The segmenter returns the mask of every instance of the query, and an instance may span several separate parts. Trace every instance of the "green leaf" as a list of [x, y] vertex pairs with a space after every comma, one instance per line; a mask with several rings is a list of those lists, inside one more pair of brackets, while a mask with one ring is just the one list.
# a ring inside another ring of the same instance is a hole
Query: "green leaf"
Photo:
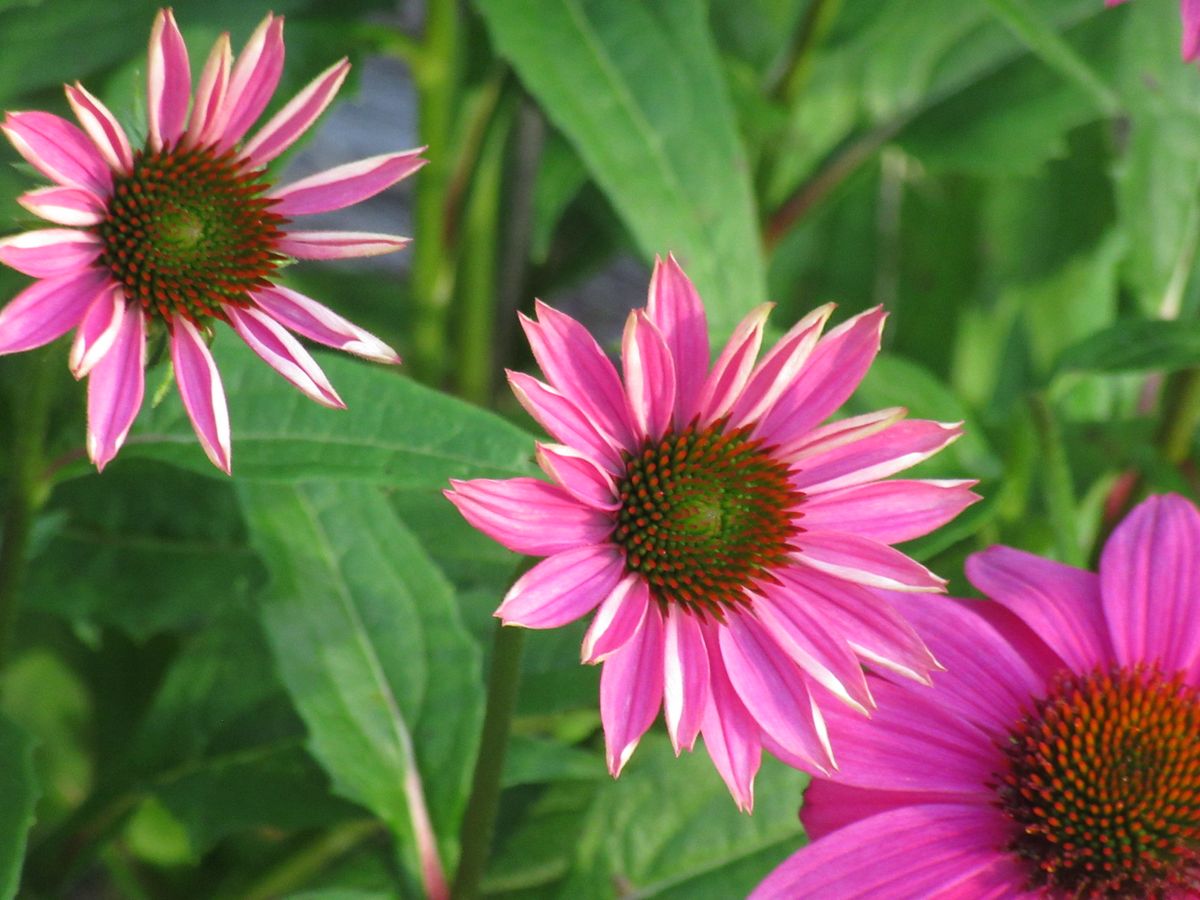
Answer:
[[443, 863], [448, 869], [456, 854], [457, 830], [466, 795], [482, 709], [480, 653], [459, 620], [451, 588], [378, 490], [366, 485], [317, 483], [298, 487], [244, 484], [240, 492], [254, 539], [274, 578], [262, 611], [264, 626], [284, 682], [309, 732], [311, 751], [333, 779], [336, 792], [371, 809], [413, 848], [413, 822], [428, 813], [443, 851]]
[[1154, 371], [1168, 371], [1200, 364], [1200, 323], [1188, 321], [1128, 320], [1116, 324], [1066, 349], [1058, 359], [1058, 372], [1074, 370], [1110, 373]]
[[729, 331], [744, 312], [765, 299], [765, 277], [745, 154], [706, 19], [706, 7], [698, 0], [681, 0], [660, 4], [614, 3], [596, 0], [482, 0], [477, 5], [501, 54], [508, 59], [554, 123], [569, 139], [638, 242], [645, 257], [675, 252], [707, 302], [711, 323], [717, 333]]
[[[444, 487], [450, 478], [495, 477], [531, 474], [532, 438], [525, 432], [493, 414], [420, 385], [383, 366], [366, 364], [333, 354], [321, 354], [321, 364], [350, 409], [333, 411], [312, 402], [293, 388], [226, 329], [221, 329], [214, 350], [229, 399], [232, 426], [234, 471], [239, 478], [290, 482], [318, 478], [349, 479], [385, 483], [394, 487]], [[206, 460], [175, 391], [156, 409], [143, 411], [122, 453], [163, 460], [215, 477], [225, 477]]]
[[34, 808], [40, 792], [33, 764], [33, 740], [5, 716], [0, 715], [0, 798], [4, 798], [0, 804], [0, 898], [12, 898], [17, 894], [28, 832], [35, 821]]

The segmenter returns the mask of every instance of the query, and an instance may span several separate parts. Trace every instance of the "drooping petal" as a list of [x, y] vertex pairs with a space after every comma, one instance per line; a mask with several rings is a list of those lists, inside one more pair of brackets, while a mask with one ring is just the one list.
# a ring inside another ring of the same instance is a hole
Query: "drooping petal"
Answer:
[[616, 486], [611, 475], [600, 466], [589, 456], [573, 448], [559, 444], [545, 444], [539, 442], [536, 446], [536, 457], [543, 470], [576, 499], [592, 508], [611, 512], [621, 508]]
[[172, 318], [171, 353], [175, 377], [183, 403], [201, 445], [210, 460], [228, 475], [231, 471], [231, 437], [225, 393], [215, 363], [202, 336], [194, 324], [184, 317], [177, 315]]
[[671, 741], [677, 756], [683, 748], [691, 751], [700, 729], [709, 699], [709, 654], [700, 623], [697, 618], [677, 604], [671, 604], [667, 611], [664, 633], [664, 659], [663, 704], [664, 716]]
[[285, 52], [282, 32], [284, 19], [268, 13], [253, 33], [234, 64], [220, 110], [214, 118], [211, 126], [221, 151], [233, 146], [248, 130], [265, 108], [278, 84], [282, 72]]
[[88, 427], [87, 446], [89, 457], [101, 471], [120, 449], [143, 401], [145, 358], [145, 326], [142, 311], [135, 306], [123, 315], [118, 333], [107, 353], [92, 367], [88, 379], [87, 406]]
[[117, 172], [127, 174], [133, 169], [133, 155], [128, 138], [123, 128], [113, 115], [101, 101], [90, 93], [80, 84], [65, 87], [67, 99], [81, 124], [103, 158]]
[[393, 350], [379, 339], [316, 301], [286, 287], [274, 285], [256, 289], [251, 296], [257, 306], [286, 327], [316, 342], [374, 361], [398, 365], [401, 359]]
[[692, 283], [671, 254], [665, 262], [657, 257], [650, 283], [647, 314], [657, 327], [670, 350], [676, 375], [675, 428], [685, 428], [698, 413], [700, 393], [709, 367], [710, 357], [706, 315], [701, 301]]
[[164, 9], [156, 16], [150, 37], [147, 66], [147, 120], [151, 148], [156, 151], [167, 145], [175, 145], [182, 135], [187, 118], [191, 89], [191, 73], [187, 49], [170, 9]]
[[111, 169], [82, 130], [65, 119], [55, 115], [39, 111], [8, 112], [2, 129], [19, 154], [36, 169], [60, 185], [85, 189], [101, 197], [107, 197], [112, 189]]
[[61, 336], [79, 323], [97, 294], [108, 284], [108, 277], [99, 270], [90, 268], [77, 273], [57, 278], [39, 280], [22, 291], [0, 311], [0, 354], [19, 352], [43, 345]]
[[811, 312], [794, 325], [759, 362], [732, 410], [730, 426], [734, 428], [757, 421], [766, 414], [801, 371], [818, 342], [820, 335], [834, 308], [834, 304], [826, 304]]
[[547, 556], [567, 550], [601, 544], [607, 539], [614, 526], [613, 517], [580, 503], [562, 488], [533, 478], [514, 478], [505, 480], [477, 479], [468, 481], [450, 480], [454, 490], [446, 492], [446, 496], [472, 525], [514, 552], [534, 556]]
[[320, 404], [333, 408], [344, 409], [345, 405], [313, 358], [286, 329], [267, 314], [252, 307], [239, 308], [231, 305], [225, 309], [231, 325], [243, 340], [266, 362], [306, 395]]
[[622, 344], [622, 360], [628, 403], [638, 434], [653, 440], [661, 438], [671, 423], [674, 411], [676, 387], [674, 364], [667, 344], [650, 319], [639, 309], [628, 316]]
[[621, 554], [608, 544], [580, 547], [555, 554], [537, 564], [514, 583], [495, 613], [506, 624], [541, 629], [558, 627], [589, 613], [616, 587], [625, 572]]
[[893, 544], [923, 536], [952, 520], [963, 510], [982, 498], [969, 490], [976, 482], [972, 480], [891, 480], [869, 483], [811, 495], [803, 503], [804, 527], [810, 530], [828, 530], [852, 533], [886, 544]]
[[867, 586], [902, 591], [941, 591], [946, 582], [906, 555], [886, 545], [857, 535], [834, 532], [804, 532], [793, 540], [800, 546], [800, 552], [793, 555], [793, 560], [805, 566]]
[[607, 763], [610, 773], [616, 778], [636, 748], [641, 737], [657, 717], [662, 698], [664, 626], [657, 605], [649, 604], [640, 627], [622, 648], [612, 654], [604, 663], [600, 682], [600, 712], [605, 735]]
[[57, 224], [72, 226], [88, 226], [98, 224], [105, 218], [105, 207], [101, 200], [92, 192], [79, 188], [54, 186], [31, 190], [18, 197], [18, 203], [37, 216]]
[[[710, 696], [701, 725], [701, 734], [706, 748], [715, 766], [731, 793], [740, 810], [748, 813], [752, 811], [754, 802], [754, 779], [761, 763], [761, 730], [743, 704], [730, 680], [720, 652], [711, 652], [709, 656], [710, 674]], [[706, 633], [706, 641], [710, 647], [719, 647], [719, 635], [710, 628]]]
[[214, 142], [217, 136], [216, 127], [229, 82], [232, 57], [229, 35], [226, 31], [220, 35], [209, 54], [197, 85], [188, 127], [185, 133], [184, 142], [187, 146], [201, 146]]
[[624, 465], [618, 450], [607, 437], [598, 432], [592, 420], [570, 400], [555, 389], [524, 373], [507, 371], [508, 380], [515, 396], [524, 409], [551, 435], [563, 443], [585, 452], [611, 474], [618, 475], [624, 471]]
[[774, 305], [762, 304], [750, 312], [738, 325], [707, 376], [701, 389], [699, 407], [701, 423], [708, 424], [727, 414], [740, 396], [753, 370], [762, 341], [765, 323]]
[[341, 231], [287, 231], [276, 243], [276, 249], [280, 252], [298, 259], [321, 260], [366, 257], [380, 255], [403, 249], [410, 242], [410, 238], [382, 233]]
[[76, 379], [86, 376], [97, 363], [107, 355], [121, 331], [127, 308], [124, 292], [120, 286], [113, 284], [102, 289], [88, 308], [77, 329], [69, 357], [69, 368]]
[[270, 195], [278, 201], [272, 206], [272, 212], [289, 217], [327, 212], [351, 206], [377, 194], [417, 171], [429, 161], [419, 156], [423, 149], [385, 154], [332, 168], [273, 190]]
[[935, 454], [961, 436], [961, 425], [956, 423], [941, 423], [928, 420], [902, 420], [874, 434], [852, 443], [844, 443], [833, 449], [811, 456], [794, 457], [801, 472], [792, 479], [795, 486], [809, 494], [851, 486], [882, 479], [908, 468]]
[[349, 60], [344, 57], [315, 78], [270, 119], [244, 146], [243, 153], [248, 163], [254, 167], [262, 166], [275, 158], [299, 138], [323, 112], [340, 88], [350, 68]]
[[88, 267], [100, 256], [104, 246], [102, 239], [92, 232], [69, 228], [54, 228], [29, 231], [0, 239], [0, 261], [22, 273], [35, 278], [51, 278], [76, 274]]
[[641, 626], [650, 602], [650, 592], [645, 580], [635, 573], [627, 573], [612, 592], [601, 602], [584, 637], [581, 648], [581, 661], [587, 665], [601, 662], [623, 647], [637, 632]]

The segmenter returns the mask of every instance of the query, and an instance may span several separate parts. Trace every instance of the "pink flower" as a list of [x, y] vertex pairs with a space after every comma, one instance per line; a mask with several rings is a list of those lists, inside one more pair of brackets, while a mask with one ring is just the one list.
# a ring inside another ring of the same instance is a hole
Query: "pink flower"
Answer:
[[[1183, 34], [1181, 42], [1181, 52], [1184, 60], [1191, 63], [1200, 57], [1200, 0], [1181, 0], [1181, 16], [1183, 24]], [[1106, 0], [1106, 6], [1111, 7], [1127, 1], [1125, 0]]]
[[994, 602], [949, 601], [923, 605], [896, 598], [945, 667], [930, 691], [871, 677], [879, 706], [870, 727], [838, 712], [830, 717], [829, 731], [845, 748], [835, 781], [816, 781], [808, 790], [801, 816], [813, 842], [786, 861], [753, 893], [755, 900], [798, 897], [946, 898], [1009, 897], [1183, 898], [1200, 893], [1200, 515], [1192, 503], [1178, 496], [1161, 496], [1144, 501], [1119, 526], [1103, 551], [1098, 575], [1005, 547], [994, 547], [967, 560], [968, 577]]
[[418, 151], [389, 154], [348, 164], [278, 187], [263, 168], [308, 129], [336, 94], [350, 67], [344, 58], [320, 75], [247, 139], [243, 139], [270, 99], [279, 80], [284, 58], [283, 19], [267, 15], [234, 61], [227, 34], [216, 41], [193, 93], [187, 49], [169, 9], [154, 19], [147, 66], [148, 137], [137, 151], [111, 112], [78, 83], [64, 90], [81, 127], [53, 114], [34, 111], [8, 113], [2, 129], [21, 155], [55, 184], [23, 194], [21, 205], [57, 226], [0, 239], [0, 261], [37, 279], [0, 312], [0, 354], [42, 346], [75, 328], [69, 366], [77, 378], [88, 376], [88, 453], [100, 470], [117, 454], [143, 401], [147, 340], [166, 333], [179, 391], [201, 444], [213, 463], [228, 473], [231, 467], [230, 431], [223, 387], [206, 343], [213, 322], [224, 321], [271, 366], [315, 401], [331, 407], [345, 406], [317, 364], [292, 333], [383, 363], [400, 362], [392, 348], [315, 301], [272, 282], [273, 271], [287, 258], [324, 259], [381, 254], [402, 248], [408, 239], [388, 234], [293, 230], [292, 219], [350, 206], [388, 187], [424, 165]]
[[944, 581], [889, 545], [925, 534], [947, 522], [976, 499], [965, 481], [882, 480], [934, 454], [960, 435], [959, 426], [903, 418], [904, 409], [891, 409], [820, 425], [856, 388], [878, 351], [885, 313], [876, 308], [819, 337], [833, 306], [823, 306], [796, 324], [756, 366], [769, 305], [750, 312], [711, 369], [705, 312], [692, 285], [673, 258], [655, 265], [647, 308], [630, 313], [621, 347], [625, 382], [580, 323], [540, 303], [536, 321], [521, 321], [548, 384], [518, 372], [508, 376], [519, 401], [560, 443], [538, 445], [536, 457], [552, 483], [530, 478], [457, 482], [447, 495], [469, 522], [516, 553], [548, 557], [515, 582], [496, 613], [507, 624], [551, 629], [596, 611], [581, 648], [584, 663], [603, 663], [600, 703], [610, 771], [617, 775], [662, 707], [676, 753], [703, 735], [709, 754], [742, 809], [752, 808], [752, 787], [763, 747], [823, 772], [835, 766], [822, 711], [833, 700], [863, 714], [875, 705], [860, 666], [862, 660], [923, 682], [937, 665], [914, 632], [874, 587], [923, 592], [942, 590]]

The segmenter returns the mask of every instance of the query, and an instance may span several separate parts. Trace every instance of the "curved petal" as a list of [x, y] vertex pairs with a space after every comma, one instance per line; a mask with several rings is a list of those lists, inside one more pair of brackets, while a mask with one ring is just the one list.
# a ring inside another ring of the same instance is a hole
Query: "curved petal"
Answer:
[[220, 34], [209, 54], [197, 85], [189, 122], [183, 142], [189, 146], [198, 146], [213, 143], [217, 138], [216, 128], [228, 86], [232, 59], [232, 54], [228, 32]]
[[112, 169], [126, 175], [132, 170], [133, 162], [132, 150], [126, 133], [115, 117], [100, 100], [91, 94], [80, 84], [64, 87], [68, 101], [85, 131], [92, 140], [98, 151]]
[[[754, 780], [761, 763], [761, 731], [739, 697], [728, 676], [720, 652], [712, 652], [709, 656], [710, 697], [700, 725], [705, 748], [741, 811], [752, 812], [754, 801]], [[714, 648], [719, 647], [719, 635], [710, 627], [705, 634], [707, 645]]]
[[175, 377], [183, 403], [201, 445], [211, 462], [227, 474], [231, 473], [231, 437], [225, 393], [214, 361], [203, 338], [194, 324], [184, 317], [177, 315], [172, 318], [170, 346]]
[[577, 548], [603, 544], [611, 534], [614, 524], [611, 516], [583, 505], [561, 488], [533, 478], [515, 478], [505, 480], [477, 479], [468, 481], [450, 480], [454, 489], [444, 494], [472, 525], [510, 550], [525, 555], [546, 556]]
[[341, 231], [287, 231], [276, 243], [275, 250], [298, 259], [323, 260], [376, 256], [401, 250], [410, 242], [410, 238], [382, 233]]
[[617, 495], [617, 488], [612, 476], [587, 455], [568, 446], [557, 444], [545, 444], [538, 442], [536, 446], [536, 457], [541, 468], [569, 493], [579, 501], [594, 509], [612, 512], [620, 509], [621, 503]]
[[555, 389], [524, 373], [506, 370], [510, 385], [519, 403], [547, 432], [561, 442], [584, 452], [613, 476], [624, 474], [625, 466], [617, 448], [597, 430], [592, 420], [569, 399]]
[[846, 444], [854, 443], [878, 433], [903, 419], [908, 412], [904, 407], [893, 407], [857, 416], [842, 418], [804, 433], [790, 443], [779, 447], [777, 453], [782, 457], [800, 459], [810, 458], [833, 450]]
[[257, 306], [286, 327], [314, 341], [367, 359], [390, 364], [400, 364], [400, 358], [392, 349], [375, 336], [350, 322], [316, 301], [285, 287], [274, 285], [256, 289], [251, 296]]
[[36, 169], [60, 185], [83, 188], [101, 197], [108, 197], [112, 188], [111, 170], [84, 132], [67, 120], [53, 114], [37, 111], [7, 113], [2, 129], [19, 154]]
[[908, 468], [932, 456], [960, 437], [962, 432], [960, 423], [943, 423], [927, 420], [901, 420], [870, 436], [811, 456], [792, 455], [794, 466], [800, 472], [791, 479], [795, 486], [809, 494], [842, 488], [882, 479]]
[[663, 704], [664, 716], [671, 741], [677, 755], [684, 749], [692, 750], [709, 700], [709, 654], [700, 623], [696, 617], [677, 604], [670, 604], [667, 610], [664, 633], [664, 659]]
[[267, 363], [312, 400], [331, 408], [344, 409], [345, 405], [313, 358], [286, 329], [267, 314], [253, 307], [239, 308], [229, 304], [225, 310], [231, 325], [241, 338]]
[[978, 483], [972, 480], [890, 480], [864, 484], [815, 494], [806, 498], [802, 505], [804, 528], [812, 530], [829, 530], [856, 534], [886, 544], [893, 544], [914, 539], [940, 528], [981, 498], [968, 489]]
[[81, 188], [54, 186], [29, 191], [18, 197], [18, 203], [33, 214], [57, 224], [72, 226], [88, 226], [98, 224], [104, 219], [106, 212], [103, 202], [92, 192]]
[[253, 33], [234, 64], [219, 112], [214, 116], [210, 128], [220, 150], [228, 150], [243, 136], [266, 107], [278, 84], [282, 72], [285, 50], [283, 39], [283, 18], [268, 13]]
[[109, 350], [92, 368], [88, 379], [87, 408], [88, 425], [87, 448], [89, 456], [98, 469], [102, 470], [120, 449], [139, 410], [144, 397], [145, 341], [144, 317], [139, 307], [133, 307], [122, 317], [119, 330]]
[[856, 535], [834, 532], [803, 532], [794, 539], [800, 550], [792, 555], [793, 562], [854, 582], [872, 587], [901, 591], [942, 591], [946, 582], [906, 555], [886, 545]]
[[673, 255], [668, 255], [666, 263], [657, 257], [651, 279], [646, 313], [662, 335], [670, 351], [676, 375], [676, 390], [674, 427], [684, 429], [699, 412], [699, 397], [710, 363], [710, 354], [706, 315], [699, 295]]
[[762, 341], [765, 323], [773, 307], [770, 303], [757, 306], [739, 323], [705, 380], [700, 393], [699, 412], [701, 423], [708, 424], [728, 414], [740, 396], [753, 370]]
[[587, 665], [602, 662], [625, 645], [639, 630], [647, 613], [650, 602], [650, 591], [644, 579], [633, 573], [627, 573], [612, 592], [601, 602], [584, 637], [581, 648], [581, 661]]
[[614, 777], [618, 776], [635, 749], [642, 736], [657, 716], [663, 694], [663, 622], [657, 606], [650, 603], [640, 627], [631, 639], [605, 661], [601, 675], [600, 690], [600, 712], [605, 735], [608, 769]]
[[376, 156], [330, 169], [273, 190], [270, 195], [277, 201], [272, 207], [272, 212], [289, 217], [333, 211], [353, 205], [377, 194], [417, 171], [429, 161], [419, 156], [423, 149], [413, 150]]
[[670, 351], [662, 336], [644, 312], [635, 309], [627, 319], [622, 345], [622, 360], [628, 406], [639, 434], [652, 440], [660, 439], [672, 423], [676, 390], [675, 370]]
[[243, 154], [250, 165], [257, 167], [262, 166], [274, 159], [300, 137], [323, 112], [341, 87], [350, 68], [349, 60], [344, 57], [315, 78], [270, 119], [243, 148]]
[[619, 551], [608, 545], [594, 545], [563, 551], [543, 560], [518, 579], [509, 590], [495, 614], [506, 624], [541, 629], [558, 627], [589, 613], [614, 590], [624, 574], [623, 558]]
[[160, 11], [155, 19], [150, 39], [147, 66], [147, 112], [149, 139], [152, 149], [158, 150], [165, 146], [176, 144], [182, 135], [187, 118], [191, 89], [191, 70], [186, 47], [170, 8]]
[[74, 274], [91, 266], [98, 258], [103, 250], [104, 244], [99, 236], [89, 231], [69, 228], [55, 228], [30, 231], [0, 239], [0, 262], [22, 273], [35, 278], [51, 278]]
[[121, 331], [127, 307], [124, 291], [119, 285], [113, 284], [102, 289], [88, 308], [77, 329], [69, 357], [69, 368], [76, 379], [86, 376], [97, 363], [107, 355]]
[[96, 269], [89, 268], [77, 273], [57, 278], [40, 280], [21, 291], [11, 302], [0, 311], [0, 354], [23, 351], [49, 343], [78, 325], [98, 293], [110, 282], [106, 274]]

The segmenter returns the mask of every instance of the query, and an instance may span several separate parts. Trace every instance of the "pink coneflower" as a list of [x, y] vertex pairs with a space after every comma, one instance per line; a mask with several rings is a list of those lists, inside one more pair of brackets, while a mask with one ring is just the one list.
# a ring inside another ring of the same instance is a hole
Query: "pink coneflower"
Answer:
[[655, 266], [647, 308], [630, 313], [621, 348], [625, 382], [581, 324], [543, 304], [523, 326], [548, 384], [518, 372], [508, 376], [520, 403], [561, 443], [538, 445], [537, 458], [552, 483], [530, 478], [457, 482], [448, 496], [470, 523], [515, 552], [548, 557], [515, 582], [496, 613], [506, 624], [552, 629], [597, 610], [582, 646], [583, 662], [603, 664], [600, 701], [610, 771], [617, 775], [662, 707], [673, 746], [691, 749], [698, 734], [741, 808], [749, 809], [762, 747], [800, 758], [815, 772], [834, 766], [821, 710], [833, 699], [863, 714], [873, 705], [860, 660], [924, 682], [936, 664], [914, 632], [874, 588], [938, 592], [944, 581], [889, 545], [937, 529], [976, 499], [965, 481], [881, 480], [938, 452], [960, 434], [958, 426], [903, 418], [904, 409], [891, 409], [821, 425], [852, 393], [878, 352], [884, 313], [876, 308], [819, 337], [833, 306], [823, 306], [800, 321], [756, 364], [769, 305], [756, 309], [740, 324], [711, 370], [705, 311], [691, 283], [673, 259]]
[[[1183, 33], [1181, 43], [1181, 52], [1185, 61], [1191, 62], [1200, 57], [1200, 0], [1181, 0], [1181, 15], [1183, 26]], [[1125, 0], [1106, 0], [1106, 6], [1114, 6], [1127, 1]]]
[[869, 727], [843, 714], [831, 715], [830, 732], [845, 749], [835, 781], [813, 782], [800, 815], [814, 842], [783, 863], [755, 892], [755, 900], [798, 897], [945, 898], [953, 897], [1183, 898], [1200, 892], [1200, 513], [1179, 496], [1162, 496], [1141, 503], [1116, 530], [1104, 550], [1098, 575], [999, 546], [968, 559], [968, 577], [994, 602], [944, 601], [924, 605], [898, 600], [947, 671], [936, 675], [933, 690], [871, 678], [880, 705]]
[[345, 406], [317, 364], [291, 333], [380, 362], [400, 362], [392, 348], [315, 301], [271, 282], [275, 269], [288, 258], [327, 259], [379, 254], [401, 249], [408, 239], [385, 234], [296, 230], [289, 226], [294, 218], [350, 206], [387, 188], [425, 163], [414, 150], [354, 162], [281, 186], [273, 185], [263, 168], [299, 138], [332, 100], [350, 68], [344, 58], [321, 74], [247, 140], [242, 140], [270, 99], [278, 83], [284, 59], [283, 18], [267, 15], [234, 61], [227, 34], [215, 43], [193, 94], [187, 50], [169, 9], [154, 19], [147, 68], [148, 136], [137, 151], [111, 112], [79, 84], [66, 86], [66, 96], [83, 130], [57, 115], [35, 111], [8, 113], [2, 129], [21, 155], [55, 184], [21, 196], [22, 206], [59, 227], [23, 233], [0, 241], [0, 261], [38, 280], [0, 312], [0, 354], [39, 347], [76, 328], [69, 366], [77, 378], [88, 376], [88, 453], [100, 470], [118, 452], [142, 403], [147, 340], [168, 334], [175, 379], [200, 443], [213, 463], [228, 473], [231, 466], [230, 430], [223, 388], [207, 344], [213, 322], [224, 321], [264, 360], [311, 398], [330, 407]]

